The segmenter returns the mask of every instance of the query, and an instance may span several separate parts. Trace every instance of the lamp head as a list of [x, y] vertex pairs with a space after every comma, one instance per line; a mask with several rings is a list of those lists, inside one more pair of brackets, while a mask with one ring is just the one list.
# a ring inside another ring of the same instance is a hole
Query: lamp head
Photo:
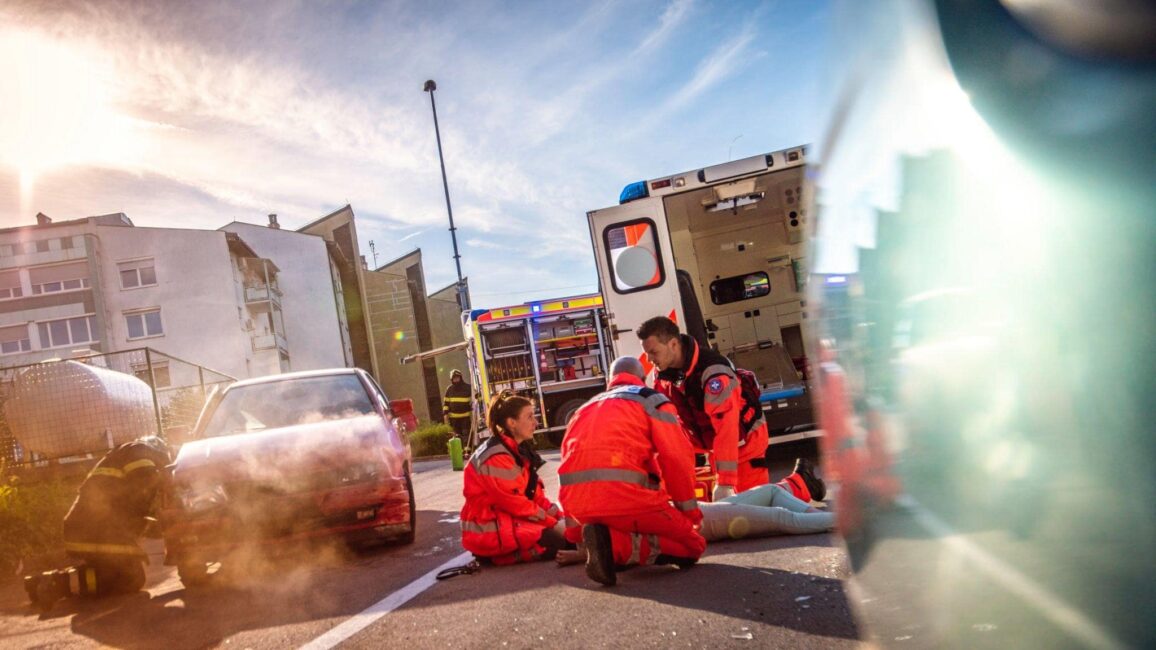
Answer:
[[427, 80], [424, 85], [423, 90], [426, 92], [431, 92], [437, 89], [436, 84], [434, 80]]

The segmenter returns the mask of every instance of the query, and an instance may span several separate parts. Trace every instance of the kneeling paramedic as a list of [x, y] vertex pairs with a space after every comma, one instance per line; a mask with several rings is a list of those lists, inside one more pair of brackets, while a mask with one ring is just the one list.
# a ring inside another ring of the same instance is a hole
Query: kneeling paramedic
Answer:
[[461, 511], [462, 546], [480, 559], [500, 565], [554, 558], [558, 550], [567, 547], [559, 520], [563, 517], [559, 506], [550, 502], [537, 472], [544, 462], [532, 447], [536, 422], [532, 401], [519, 395], [504, 392], [493, 399], [488, 410], [488, 423], [493, 433], [472, 455], [463, 473], [465, 503]]
[[168, 447], [159, 437], [149, 437], [119, 445], [101, 459], [82, 483], [77, 497], [63, 520], [64, 547], [69, 557], [81, 560], [76, 566], [24, 577], [27, 594], [37, 606], [47, 612], [58, 599], [74, 596], [99, 596], [138, 592], [144, 585], [147, 556], [137, 541], [152, 520], [149, 515], [171, 459]]
[[[657, 371], [653, 386], [674, 403], [682, 420], [700, 447], [713, 452], [719, 479], [712, 498], [716, 501], [770, 482], [766, 461], [769, 435], [759, 399], [757, 381], [744, 370], [736, 370], [728, 359], [714, 350], [699, 345], [693, 337], [681, 334], [676, 324], [668, 318], [660, 316], [645, 321], [636, 331], [646, 355]], [[777, 483], [803, 502], [824, 500], [826, 491], [824, 483], [815, 476], [809, 461], [797, 462], [793, 473]], [[749, 389], [745, 389], [741, 376], [749, 377]]]
[[[673, 564], [683, 568], [691, 567], [705, 551], [706, 541], [695, 529], [703, 518], [694, 493], [694, 453], [679, 421], [674, 405], [663, 395], [643, 385], [644, 370], [639, 359], [622, 356], [611, 365], [609, 389], [580, 408], [569, 422], [562, 449], [562, 462], [558, 471], [561, 487], [560, 498], [569, 515], [582, 524], [581, 539], [587, 553], [587, 574], [591, 579], [608, 586], [616, 584], [616, 568], [639, 564]], [[575, 542], [577, 526], [567, 528], [567, 538]]]

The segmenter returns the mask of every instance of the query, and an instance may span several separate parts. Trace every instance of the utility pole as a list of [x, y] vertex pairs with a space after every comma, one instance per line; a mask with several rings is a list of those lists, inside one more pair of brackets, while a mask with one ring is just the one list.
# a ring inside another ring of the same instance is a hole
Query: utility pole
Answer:
[[469, 297], [461, 271], [460, 256], [456, 239], [456, 228], [454, 224], [446, 174], [436, 110], [436, 103], [434, 97], [434, 92], [437, 87], [434, 80], [426, 80], [423, 90], [430, 95], [435, 131], [447, 210], [450, 225], [449, 229], [451, 236], [457, 275], [458, 304], [462, 310], [470, 309]]
[[369, 246], [373, 260], [373, 270], [377, 270], [377, 254], [375, 248], [375, 244], [373, 240], [369, 240]]

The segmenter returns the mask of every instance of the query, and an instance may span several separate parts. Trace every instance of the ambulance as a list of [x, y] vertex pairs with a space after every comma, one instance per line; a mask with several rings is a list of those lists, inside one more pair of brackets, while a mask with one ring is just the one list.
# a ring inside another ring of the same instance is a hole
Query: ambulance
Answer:
[[806, 315], [805, 299], [807, 206], [804, 198], [805, 148], [801, 146], [626, 185], [617, 205], [588, 212], [588, 222], [605, 308], [607, 338], [616, 355], [630, 354], [645, 359], [635, 331], [643, 321], [655, 316], [669, 316], [687, 333], [758, 375], [772, 443], [817, 436], [806, 380], [806, 356], [801, 329]]
[[525, 396], [534, 402], [542, 433], [555, 444], [560, 444], [570, 415], [591, 397], [605, 390], [608, 361], [607, 331], [602, 295], [587, 294], [492, 309], [476, 309], [463, 314], [463, 325], [470, 370], [478, 398], [479, 413], [483, 414], [492, 397], [506, 389]]

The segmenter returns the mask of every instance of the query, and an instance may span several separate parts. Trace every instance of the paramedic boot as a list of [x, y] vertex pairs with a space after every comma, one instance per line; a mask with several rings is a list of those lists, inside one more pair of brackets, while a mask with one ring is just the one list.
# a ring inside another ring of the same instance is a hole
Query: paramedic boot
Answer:
[[808, 459], [802, 458], [798, 458], [795, 465], [794, 472], [800, 476], [811, 496], [811, 500], [816, 501], [823, 501], [826, 495], [826, 489], [824, 481], [814, 475], [814, 466]]
[[616, 578], [610, 533], [608, 528], [601, 524], [589, 524], [582, 527], [582, 541], [587, 551], [586, 572], [591, 579], [606, 586], [615, 586]]

